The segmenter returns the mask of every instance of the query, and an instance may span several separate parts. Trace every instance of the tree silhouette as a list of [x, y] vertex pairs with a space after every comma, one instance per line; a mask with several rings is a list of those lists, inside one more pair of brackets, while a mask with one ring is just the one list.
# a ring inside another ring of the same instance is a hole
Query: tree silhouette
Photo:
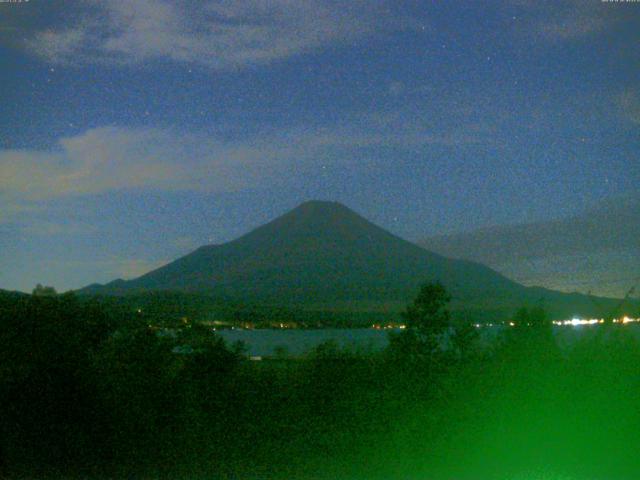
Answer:
[[548, 314], [542, 306], [538, 305], [531, 308], [524, 307], [524, 306], [518, 309], [513, 318], [513, 322], [518, 326], [541, 327], [550, 326], [551, 324]]
[[36, 296], [50, 297], [58, 295], [57, 294], [56, 289], [50, 286], [42, 286], [44, 285], [38, 283], [32, 292], [33, 295]]
[[408, 329], [414, 330], [418, 335], [426, 337], [436, 336], [444, 333], [449, 328], [451, 321], [451, 317], [448, 307], [451, 297], [442, 284], [436, 282], [434, 283], [426, 283], [422, 285], [418, 294], [411, 305], [409, 305], [402, 315]]
[[417, 296], [401, 315], [405, 322], [406, 328], [400, 335], [390, 335], [390, 353], [399, 360], [403, 361], [410, 357], [415, 360], [431, 358], [433, 353], [439, 349], [441, 337], [450, 328], [451, 318], [448, 306], [451, 297], [443, 286], [439, 283], [425, 283], [421, 287]]

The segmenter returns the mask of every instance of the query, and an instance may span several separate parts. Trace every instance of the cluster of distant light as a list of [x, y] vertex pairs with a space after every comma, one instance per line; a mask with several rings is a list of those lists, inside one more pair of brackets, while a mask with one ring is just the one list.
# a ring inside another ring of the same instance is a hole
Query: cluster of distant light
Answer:
[[377, 330], [386, 330], [405, 329], [406, 327], [407, 326], [403, 324], [399, 324], [391, 323], [389, 324], [373, 324], [370, 328]]
[[[574, 326], [589, 325], [604, 324], [606, 320], [602, 319], [588, 319], [572, 318], [574, 319], [559, 321], [553, 321], [553, 325], [564, 326]], [[624, 324], [640, 322], [640, 318], [631, 318], [627, 316], [617, 319], [613, 319], [612, 323]]]
[[[607, 323], [605, 319], [591, 319], [574, 318], [567, 320], [555, 320], [551, 323], [556, 326], [573, 326], [596, 325]], [[612, 323], [625, 325], [631, 323], [636, 323], [640, 322], [640, 318], [633, 318], [626, 316], [620, 318], [611, 320]], [[477, 328], [486, 327], [492, 327], [496, 324], [491, 323], [485, 324], [477, 323], [473, 326]], [[514, 328], [517, 324], [511, 321], [506, 324], [509, 326]]]

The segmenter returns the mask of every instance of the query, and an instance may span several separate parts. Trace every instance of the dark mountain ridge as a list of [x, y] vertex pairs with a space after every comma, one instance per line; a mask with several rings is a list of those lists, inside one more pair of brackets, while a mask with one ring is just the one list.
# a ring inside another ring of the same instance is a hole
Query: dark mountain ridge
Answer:
[[128, 295], [154, 291], [175, 291], [189, 293], [199, 293], [233, 299], [249, 299], [253, 301], [322, 310], [397, 311], [413, 297], [422, 281], [439, 280], [450, 290], [454, 298], [454, 308], [472, 311], [488, 311], [504, 316], [523, 303], [547, 302], [564, 312], [569, 305], [573, 314], [593, 312], [593, 305], [586, 297], [566, 295], [537, 288], [526, 288], [483, 265], [471, 261], [450, 259], [431, 252], [398, 237], [373, 224], [343, 205], [332, 202], [310, 201], [235, 240], [221, 245], [204, 246], [185, 256], [133, 280], [117, 280], [103, 286], [93, 285], [82, 290], [86, 294]]
[[418, 242], [423, 247], [449, 257], [477, 261], [493, 268], [510, 278], [526, 285], [543, 285], [549, 288], [610, 296], [624, 296], [640, 279], [640, 195], [609, 199], [577, 215], [565, 219], [527, 224], [485, 228], [466, 233], [431, 237]]
[[11, 291], [0, 289], [0, 300], [7, 300], [20, 298], [27, 297], [28, 295], [24, 293], [15, 291]]

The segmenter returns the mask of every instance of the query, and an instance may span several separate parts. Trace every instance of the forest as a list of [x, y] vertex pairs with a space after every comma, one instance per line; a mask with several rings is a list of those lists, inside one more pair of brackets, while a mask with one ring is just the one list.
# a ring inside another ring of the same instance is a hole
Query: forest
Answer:
[[174, 335], [163, 335], [147, 314], [73, 295], [3, 295], [0, 299], [0, 474], [12, 478], [118, 478], [377, 479], [632, 478], [640, 469], [636, 448], [640, 440], [640, 347], [626, 326], [611, 324], [593, 327], [569, 346], [559, 346], [543, 311], [522, 310], [513, 317], [527, 320], [505, 331], [489, 346], [479, 344], [474, 328], [452, 322], [448, 309], [448, 293], [438, 284], [427, 284], [403, 313], [407, 329], [391, 335], [389, 346], [381, 352], [343, 348], [328, 341], [301, 357], [276, 357], [258, 362], [249, 359], [242, 344], [228, 345], [210, 329], [196, 323], [176, 327]]

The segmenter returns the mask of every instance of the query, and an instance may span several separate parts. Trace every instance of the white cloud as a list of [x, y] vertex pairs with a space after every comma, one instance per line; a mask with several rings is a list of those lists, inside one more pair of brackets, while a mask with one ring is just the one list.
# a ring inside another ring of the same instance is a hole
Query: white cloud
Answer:
[[348, 162], [343, 149], [356, 149], [382, 145], [413, 148], [433, 144], [454, 146], [488, 141], [486, 133], [462, 126], [457, 130], [431, 130], [422, 125], [420, 119], [373, 119], [367, 115], [347, 120], [344, 124], [322, 129], [305, 128], [235, 141], [222, 141], [206, 133], [186, 133], [163, 129], [107, 127], [92, 129], [76, 136], [61, 138], [55, 148], [48, 150], [0, 150], [0, 199], [6, 204], [36, 204], [50, 198], [102, 193], [116, 190], [145, 188], [167, 191], [185, 190], [213, 192], [231, 192], [264, 185], [287, 176], [289, 169], [334, 161]]
[[593, 12], [583, 12], [576, 14], [561, 15], [557, 18], [553, 18], [542, 21], [537, 24], [537, 31], [544, 37], [551, 40], [572, 40], [582, 38], [606, 30], [611, 24], [611, 19]]
[[57, 148], [51, 151], [23, 150], [7, 150], [0, 152], [0, 192], [30, 199], [42, 199], [60, 195], [94, 193], [120, 188], [143, 186], [153, 186], [162, 187], [175, 183], [175, 176], [179, 173], [179, 166], [172, 162], [176, 150], [163, 132], [152, 130], [127, 130], [110, 127], [90, 130], [79, 136], [61, 139]]
[[[113, 255], [109, 255], [99, 259], [82, 260], [65, 258], [66, 259], [39, 259], [36, 265], [32, 267], [35, 273], [34, 278], [38, 278], [40, 283], [55, 286], [58, 291], [79, 288], [96, 281], [101, 282], [109, 282], [116, 278], [127, 279], [135, 278], [167, 264], [171, 259], [161, 259], [155, 260], [121, 257]], [[31, 291], [33, 282], [24, 282], [20, 287], [25, 291]], [[79, 276], [74, 272], [82, 272]]]
[[624, 19], [619, 10], [601, 2], [589, 2], [582, 0], [567, 0], [560, 2], [553, 0], [511, 0], [510, 5], [518, 8], [521, 19], [513, 24], [519, 34], [550, 42], [556, 42], [575, 41], [607, 31]]
[[[274, 0], [231, 0], [196, 2], [180, 0], [86, 0], [84, 15], [78, 15], [78, 22], [61, 28], [54, 28], [38, 32], [27, 44], [30, 50], [53, 63], [107, 63], [138, 64], [146, 61], [161, 60], [199, 64], [218, 69], [228, 69], [271, 62], [339, 42], [347, 42], [394, 23], [385, 9], [383, 0], [363, 0], [348, 2], [332, 0], [312, 1]], [[404, 28], [410, 24], [397, 18], [394, 28]]]
[[40, 56], [49, 59], [62, 59], [70, 55], [81, 45], [85, 42], [86, 33], [84, 28], [72, 28], [60, 31], [46, 30], [38, 33], [35, 39], [28, 43]]
[[261, 170], [260, 161], [269, 161], [269, 151], [257, 145], [227, 144], [213, 140], [204, 135], [178, 134], [167, 130], [153, 129], [128, 129], [113, 127], [91, 129], [77, 136], [60, 139], [56, 148], [50, 151], [26, 150], [10, 150], [0, 151], [0, 194], [24, 200], [40, 200], [60, 196], [99, 193], [118, 189], [147, 188], [166, 190], [219, 190], [230, 191], [250, 185], [256, 178], [257, 170]]

